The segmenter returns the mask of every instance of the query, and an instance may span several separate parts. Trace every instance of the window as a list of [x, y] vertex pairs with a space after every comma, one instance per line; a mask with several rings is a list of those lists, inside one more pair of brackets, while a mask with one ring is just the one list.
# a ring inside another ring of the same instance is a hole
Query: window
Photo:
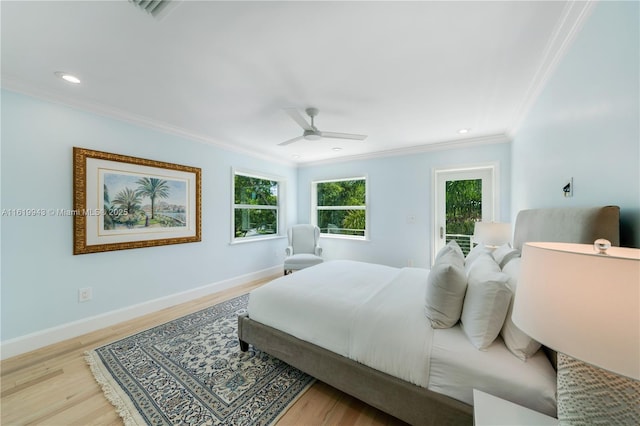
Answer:
[[280, 219], [279, 214], [280, 209], [279, 192], [281, 182], [276, 178], [271, 178], [235, 171], [233, 175], [233, 240], [265, 237], [278, 235]]
[[432, 257], [450, 240], [455, 239], [466, 255], [472, 246], [471, 242], [475, 221], [493, 221], [498, 203], [496, 181], [497, 165], [483, 165], [469, 168], [435, 170], [434, 227], [434, 248]]
[[317, 181], [312, 183], [312, 199], [314, 204], [312, 210], [313, 217], [311, 222], [319, 227], [322, 234], [364, 239], [368, 237], [367, 224], [366, 189], [366, 178], [361, 177], [347, 179], [324, 181]]
[[445, 215], [446, 243], [452, 240], [456, 240], [459, 244], [466, 256], [472, 247], [471, 241], [471, 237], [474, 233], [475, 222], [482, 220], [482, 179], [461, 179], [459, 180], [449, 180], [445, 182]]

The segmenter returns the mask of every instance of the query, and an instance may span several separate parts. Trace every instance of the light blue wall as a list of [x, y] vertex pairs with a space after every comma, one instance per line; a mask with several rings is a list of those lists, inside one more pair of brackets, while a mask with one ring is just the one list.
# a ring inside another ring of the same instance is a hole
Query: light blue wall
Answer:
[[[640, 112], [639, 103], [640, 59], [639, 30], [640, 2], [599, 2], [568, 52], [543, 90], [514, 139], [512, 150], [512, 216], [521, 209], [539, 207], [584, 206], [613, 204], [621, 207], [621, 236], [623, 245], [640, 247]], [[575, 191], [573, 198], [564, 198], [561, 190], [566, 178], [574, 178]]]
[[[283, 262], [286, 239], [231, 245], [230, 179], [232, 166], [285, 177], [288, 182], [286, 197], [289, 201], [286, 212], [288, 224], [296, 223], [295, 189], [297, 172], [295, 168], [225, 151], [216, 147], [7, 91], [2, 91], [2, 180], [2, 209], [23, 208], [72, 209], [72, 147], [76, 146], [202, 168], [202, 242], [76, 256], [72, 255], [72, 217], [2, 217], [2, 341], [69, 322], [269, 268]], [[93, 301], [77, 303], [78, 287], [93, 287]]]
[[[4, 90], [2, 94], [1, 209], [39, 208], [46, 209], [70, 209], [72, 204], [72, 146], [200, 167], [202, 171], [202, 242], [169, 246], [72, 256], [72, 218], [61, 216], [31, 217], [2, 217], [1, 313], [3, 341], [74, 321], [269, 268], [282, 263], [286, 239], [230, 245], [230, 179], [232, 167], [286, 177], [286, 224], [309, 222], [310, 215], [310, 185], [311, 180], [367, 174], [369, 180], [371, 238], [369, 242], [333, 240], [322, 241], [328, 258], [349, 258], [404, 267], [411, 258], [416, 266], [428, 266], [431, 252], [432, 169], [497, 161], [500, 168], [501, 220], [509, 220], [510, 145], [505, 143], [469, 149], [431, 152], [412, 155], [348, 162], [325, 166], [295, 168], [227, 151], [213, 146]], [[93, 300], [87, 303], [77, 303], [77, 292], [80, 287], [93, 287]], [[408, 214], [416, 217], [415, 224], [406, 224]]]
[[[326, 259], [343, 258], [378, 263], [399, 267], [407, 266], [410, 258], [416, 267], [429, 267], [431, 263], [433, 206], [433, 170], [444, 168], [496, 162], [499, 170], [500, 210], [497, 214], [496, 220], [510, 221], [510, 143], [502, 143], [470, 148], [427, 152], [411, 155], [380, 158], [300, 168], [298, 175], [298, 217], [301, 223], [311, 223], [311, 185], [314, 180], [367, 176], [368, 180], [369, 231], [370, 241], [322, 238], [321, 243]], [[407, 223], [407, 216], [415, 216], [415, 223]]]
[[[1, 162], [2, 208], [70, 208], [72, 203], [72, 146], [77, 146], [203, 168], [202, 242], [197, 243], [76, 256], [72, 256], [72, 219], [68, 217], [3, 217], [1, 224], [2, 281], [1, 300], [2, 341], [65, 323], [265, 269], [282, 262], [285, 239], [230, 245], [230, 169], [235, 167], [284, 176], [287, 180], [287, 224], [310, 222], [312, 180], [367, 175], [369, 180], [370, 242], [322, 239], [327, 258], [347, 258], [404, 267], [411, 258], [416, 266], [428, 266], [431, 258], [433, 169], [492, 162], [499, 163], [501, 200], [498, 220], [510, 221], [521, 208], [613, 204], [622, 206], [624, 244], [640, 246], [640, 177], [639, 38], [638, 30], [639, 2], [600, 2], [525, 119], [512, 144], [498, 144], [469, 148], [295, 168], [238, 154], [215, 147], [6, 91], [2, 91], [2, 157]], [[77, 289], [91, 285], [95, 298], [89, 303], [77, 303]], [[575, 197], [563, 198], [561, 189], [567, 177], [574, 177]], [[408, 215], [415, 216], [415, 224], [406, 223]]]

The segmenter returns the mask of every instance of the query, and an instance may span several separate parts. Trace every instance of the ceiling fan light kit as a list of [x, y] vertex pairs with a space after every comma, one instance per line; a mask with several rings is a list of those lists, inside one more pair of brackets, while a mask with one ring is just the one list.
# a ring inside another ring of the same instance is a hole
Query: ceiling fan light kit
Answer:
[[323, 132], [318, 130], [314, 122], [314, 117], [319, 114], [319, 109], [311, 107], [305, 109], [306, 114], [310, 117], [310, 123], [299, 113], [297, 109], [291, 108], [286, 108], [285, 110], [289, 115], [303, 130], [303, 135], [283, 142], [277, 145], [285, 146], [303, 139], [315, 141], [325, 138], [342, 139], [359, 140], [363, 140], [367, 138], [367, 135], [363, 135], [332, 132]]
[[311, 140], [318, 140], [322, 138], [322, 137], [320, 134], [320, 132], [311, 130], [305, 130], [303, 134], [304, 139]]

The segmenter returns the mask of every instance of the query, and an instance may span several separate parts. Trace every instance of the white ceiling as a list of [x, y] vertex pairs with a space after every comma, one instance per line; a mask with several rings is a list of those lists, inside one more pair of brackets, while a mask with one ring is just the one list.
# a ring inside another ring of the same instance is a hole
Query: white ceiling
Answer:
[[[237, 150], [293, 163], [307, 163], [440, 147], [447, 142], [478, 143], [503, 140], [517, 129], [518, 123], [589, 11], [590, 5], [583, 2], [538, 1], [404, 2], [250, 2], [184, 1], [173, 4], [159, 19], [152, 17], [125, 0], [103, 2], [91, 1], [1, 2], [2, 80], [3, 87], [159, 128]], [[315, 125], [323, 131], [368, 134], [366, 141], [303, 140], [285, 147], [276, 144], [300, 135], [303, 131], [282, 109], [288, 107], [304, 108], [310, 106], [321, 109]], [[54, 77], [55, 70], [76, 74], [83, 82], [74, 86]], [[465, 135], [457, 134], [460, 128], [472, 129]]]

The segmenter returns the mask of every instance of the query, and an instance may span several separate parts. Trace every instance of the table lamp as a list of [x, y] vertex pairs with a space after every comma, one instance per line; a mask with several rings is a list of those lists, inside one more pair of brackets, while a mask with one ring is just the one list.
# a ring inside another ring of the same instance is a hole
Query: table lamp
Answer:
[[474, 227], [473, 242], [477, 243], [481, 243], [488, 247], [497, 247], [511, 241], [511, 223], [495, 222], [475, 222]]
[[557, 380], [558, 404], [558, 418], [561, 425], [621, 424], [640, 425], [640, 249], [613, 247], [605, 240], [598, 240], [595, 245], [559, 243], [525, 243], [522, 254], [521, 271], [515, 297], [512, 319], [521, 330], [548, 347], [558, 352]]

